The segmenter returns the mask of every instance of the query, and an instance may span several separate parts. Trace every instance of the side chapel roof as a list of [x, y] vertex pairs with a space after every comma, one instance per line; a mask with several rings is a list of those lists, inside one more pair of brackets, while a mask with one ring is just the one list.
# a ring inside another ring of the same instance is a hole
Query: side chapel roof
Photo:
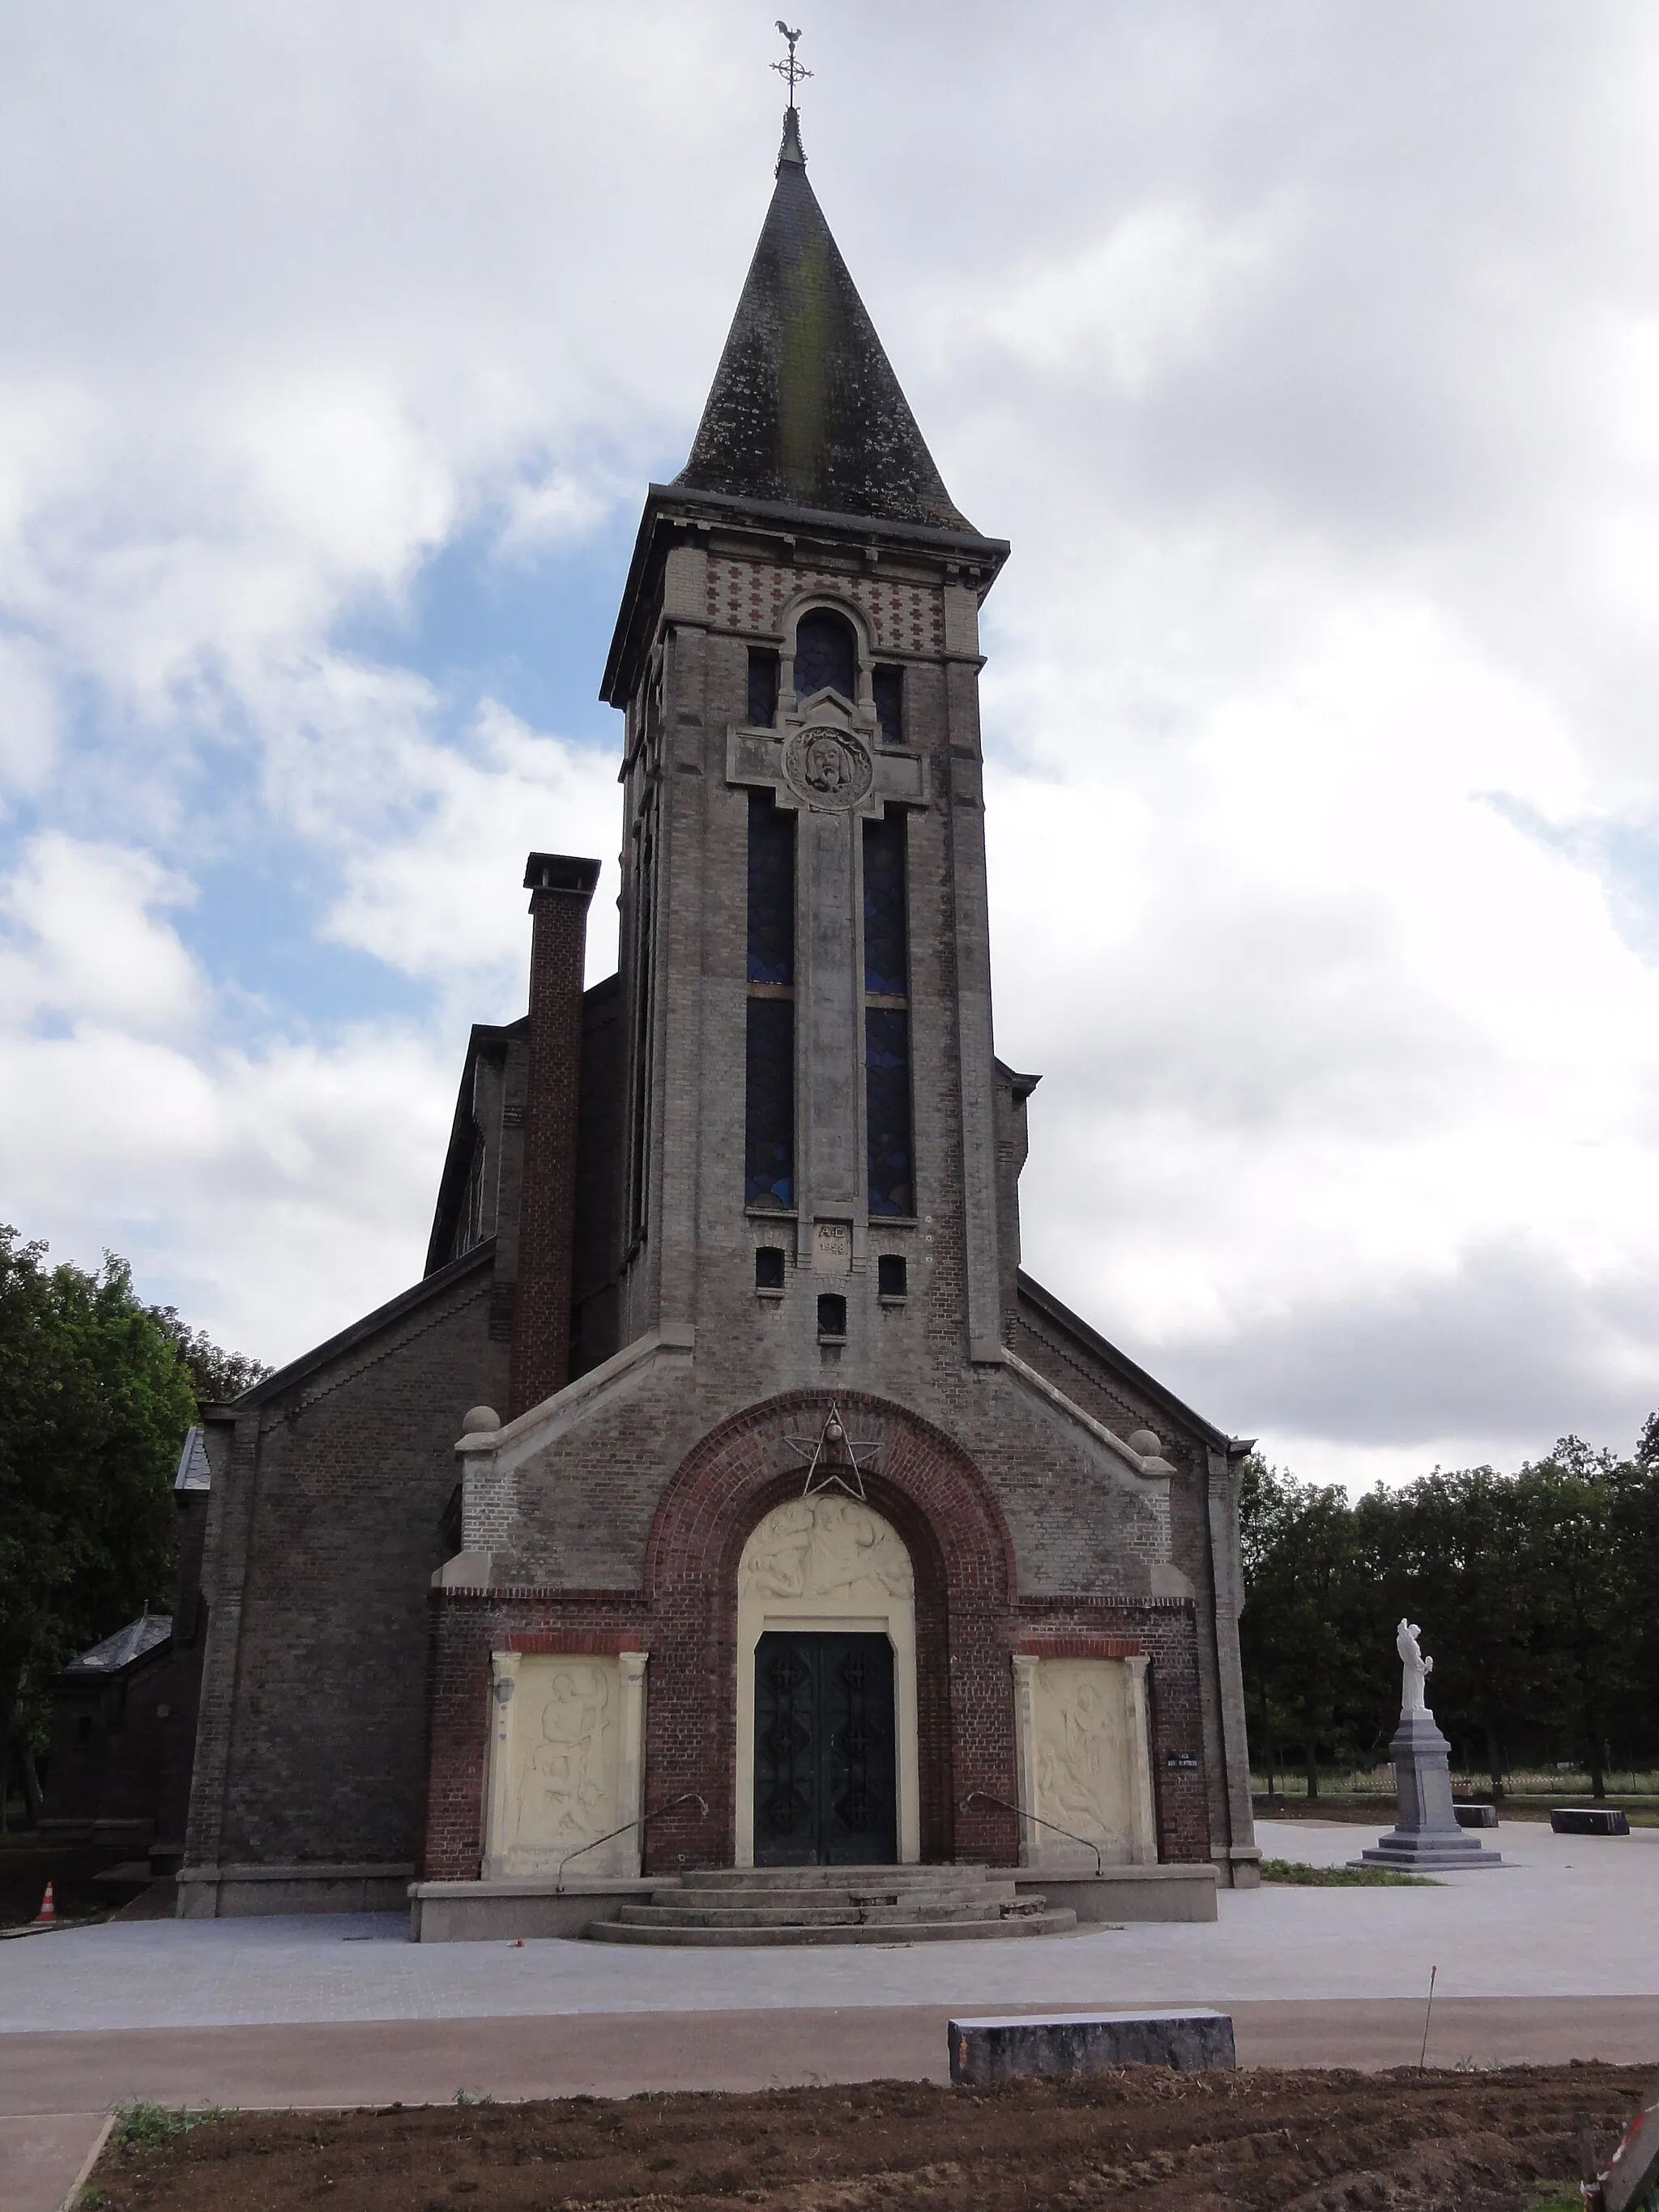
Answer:
[[114, 1673], [168, 1639], [172, 1626], [171, 1615], [146, 1613], [72, 1660], [65, 1671], [69, 1673]]
[[787, 110], [774, 194], [686, 467], [674, 482], [685, 489], [976, 534], [950, 497], [807, 179], [795, 109]]

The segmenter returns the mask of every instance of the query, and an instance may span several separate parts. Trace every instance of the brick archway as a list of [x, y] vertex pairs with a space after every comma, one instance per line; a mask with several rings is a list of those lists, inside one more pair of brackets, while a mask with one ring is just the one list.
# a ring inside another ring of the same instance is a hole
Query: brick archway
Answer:
[[[902, 1535], [915, 1568], [921, 1840], [926, 1861], [969, 1855], [1011, 1863], [1018, 1854], [1013, 1817], [981, 1806], [964, 1815], [957, 1808], [975, 1787], [1012, 1799], [1015, 1781], [1010, 1628], [1015, 1580], [1012, 1540], [988, 1485], [972, 1462], [943, 1431], [888, 1401], [852, 1392], [832, 1394], [854, 1433], [880, 1437], [881, 1450], [864, 1477], [869, 1502]], [[795, 1391], [763, 1401], [720, 1425], [691, 1449], [669, 1483], [654, 1516], [646, 1553], [645, 1591], [652, 1623], [646, 1761], [650, 1800], [659, 1806], [689, 1790], [701, 1792], [709, 1805], [708, 1819], [672, 1812], [647, 1829], [646, 1866], [653, 1872], [731, 1863], [735, 1845], [737, 1571], [743, 1545], [764, 1515], [802, 1489], [804, 1468], [785, 1439], [817, 1432], [832, 1401], [829, 1391]]]

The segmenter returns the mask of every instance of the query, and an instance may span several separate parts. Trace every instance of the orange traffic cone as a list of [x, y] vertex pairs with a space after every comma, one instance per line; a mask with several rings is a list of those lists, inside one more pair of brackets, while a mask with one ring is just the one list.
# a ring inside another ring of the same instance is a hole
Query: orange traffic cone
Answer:
[[57, 1921], [52, 1884], [48, 1881], [40, 1910], [35, 1917], [34, 1925], [52, 1924]]

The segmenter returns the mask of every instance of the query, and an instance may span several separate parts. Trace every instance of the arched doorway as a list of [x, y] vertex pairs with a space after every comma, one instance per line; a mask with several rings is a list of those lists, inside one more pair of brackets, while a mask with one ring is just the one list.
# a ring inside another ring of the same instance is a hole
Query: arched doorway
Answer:
[[737, 1580], [736, 1864], [918, 1863], [921, 1845], [915, 1577], [908, 1549], [892, 1524], [863, 1501], [824, 1492], [775, 1505], [750, 1534], [739, 1559]]

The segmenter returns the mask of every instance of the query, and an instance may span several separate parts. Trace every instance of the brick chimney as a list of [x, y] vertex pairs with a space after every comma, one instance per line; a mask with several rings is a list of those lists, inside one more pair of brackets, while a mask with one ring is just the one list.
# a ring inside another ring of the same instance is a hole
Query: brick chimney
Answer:
[[586, 917], [601, 865], [595, 860], [532, 853], [525, 876], [532, 922], [528, 1018], [529, 1060], [524, 1124], [518, 1269], [509, 1378], [508, 1419], [558, 1391], [568, 1379], [577, 1146]]

